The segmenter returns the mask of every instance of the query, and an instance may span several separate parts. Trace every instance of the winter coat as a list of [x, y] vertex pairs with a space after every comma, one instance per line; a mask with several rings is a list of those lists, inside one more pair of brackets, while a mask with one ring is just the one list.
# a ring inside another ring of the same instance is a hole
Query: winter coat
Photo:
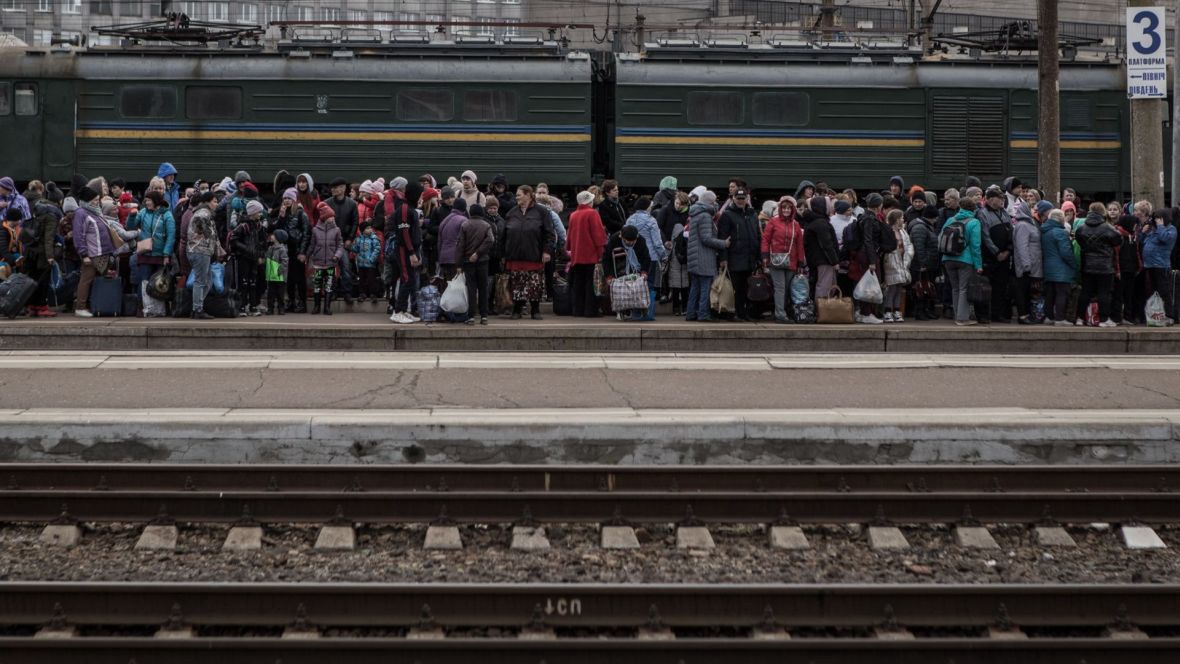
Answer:
[[312, 230], [310, 252], [308, 259], [314, 269], [329, 269], [334, 267], [342, 257], [344, 253], [342, 236], [333, 219], [323, 219]]
[[1120, 234], [1122, 241], [1120, 247], [1116, 248], [1116, 261], [1117, 271], [1116, 275], [1120, 278], [1133, 278], [1142, 270], [1142, 262], [1139, 253], [1137, 239], [1134, 233], [1134, 217], [1130, 217], [1126, 226], [1121, 219], [1116, 229]]
[[[644, 241], [651, 262], [663, 261], [667, 258], [668, 252], [665, 246], [656, 219], [646, 212], [640, 211], [634, 213], [626, 222], [625, 226], [635, 226], [639, 231], [640, 236]], [[641, 261], [644, 255], [640, 255]]]
[[802, 180], [799, 184], [794, 195], [795, 200], [800, 200], [803, 192], [807, 187], [811, 187], [814, 191], [815, 185], [812, 181], [808, 180]]
[[510, 210], [506, 218], [504, 236], [500, 242], [503, 257], [505, 261], [514, 261], [541, 264], [543, 256], [556, 241], [556, 237], [550, 226], [547, 213], [541, 206], [533, 205], [524, 210], [518, 206]]
[[914, 248], [914, 259], [911, 265], [912, 269], [923, 270], [934, 273], [940, 269], [940, 253], [938, 247], [938, 234], [929, 220], [925, 218], [919, 218], [910, 222], [907, 226], [907, 233]]
[[272, 229], [280, 229], [285, 230], [288, 236], [287, 245], [289, 256], [295, 257], [301, 255], [306, 256], [309, 250], [311, 238], [310, 227], [310, 222], [304, 210], [296, 203], [290, 208], [285, 216], [277, 216]]
[[[308, 217], [310, 225], [313, 226], [318, 223], [318, 206], [320, 199], [318, 192], [316, 192], [314, 180], [309, 173], [301, 173], [296, 179], [297, 200], [303, 208]], [[298, 179], [303, 178], [307, 181], [308, 187], [307, 193], [298, 190]]]
[[805, 253], [807, 265], [816, 268], [827, 265], [832, 266], [839, 264], [838, 242], [833, 228], [828, 217], [819, 215], [812, 215], [811, 220], [807, 223], [804, 234]]
[[409, 280], [413, 268], [411, 257], [417, 256], [422, 246], [422, 231], [418, 212], [414, 205], [406, 200], [402, 192], [395, 190], [388, 190], [382, 204], [389, 212], [384, 217], [385, 239], [386, 246], [384, 252], [388, 267], [392, 270], [395, 279], [402, 281]]
[[728, 269], [732, 272], [745, 272], [754, 270], [761, 258], [761, 233], [756, 211], [749, 205], [742, 209], [733, 204], [723, 212], [718, 223], [718, 237], [723, 240], [731, 239], [730, 247], [722, 253], [722, 259], [728, 262]]
[[255, 223], [244, 219], [229, 234], [229, 254], [242, 262], [254, 261], [263, 254], [265, 249], [258, 246]]
[[954, 256], [942, 255], [942, 262], [954, 261], [969, 264], [976, 270], [981, 270], [983, 266], [982, 255], [981, 224], [972, 212], [961, 209], [952, 220], [964, 223], [965, 249], [959, 254]]
[[[984, 204], [976, 212], [976, 218], [981, 222], [981, 241], [984, 255], [987, 262], [992, 265], [1000, 263], [996, 258], [998, 254], [1005, 251], [1012, 252], [1013, 244], [1014, 220], [1006, 209], [994, 210]], [[1022, 213], [1017, 215], [1018, 220], [1021, 216], [1027, 216], [1031, 222], [1031, 216]]]
[[1069, 232], [1063, 225], [1055, 221], [1051, 220], [1042, 225], [1040, 231], [1041, 239], [1040, 243], [1042, 255], [1042, 275], [1045, 282], [1064, 283], [1073, 283], [1077, 274], [1077, 267]]
[[1013, 254], [1014, 274], [1019, 277], [1028, 275], [1036, 279], [1041, 279], [1043, 275], [1043, 251], [1041, 247], [1041, 234], [1038, 227], [1029, 217], [1019, 217], [1013, 231]]
[[[675, 251], [671, 251], [668, 263], [667, 271], [668, 287], [673, 289], [680, 288], [689, 288], [691, 283], [686, 262], [681, 262], [678, 258]], [[682, 237], [686, 230], [686, 225], [678, 224], [673, 228], [672, 237]]]
[[206, 206], [202, 205], [195, 210], [189, 224], [186, 240], [187, 244], [187, 255], [198, 254], [213, 256], [217, 253], [216, 248], [219, 243], [217, 236], [216, 225], [213, 218], [213, 211]]
[[[166, 186], [163, 195], [170, 209], [174, 209], [178, 204], [182, 193], [179, 182], [179, 177], [173, 179], [171, 186]], [[178, 171], [170, 162], [164, 162], [159, 167], [156, 175], [162, 179], [170, 175], [178, 176]]]
[[176, 224], [171, 212], [161, 207], [151, 211], [142, 208], [134, 217], [130, 217], [126, 226], [126, 230], [138, 230], [138, 240], [152, 239], [152, 250], [147, 254], [153, 257], [161, 257], [171, 256], [175, 247], [177, 233]]
[[660, 208], [657, 214], [655, 214], [662, 239], [666, 242], [671, 241], [675, 236], [673, 230], [676, 225], [687, 225], [689, 220], [688, 210], [681, 211], [676, 208], [674, 200]]
[[587, 204], [581, 205], [571, 214], [567, 240], [567, 248], [571, 255], [570, 265], [592, 265], [600, 261], [607, 240], [607, 236], [599, 214], [595, 208]]
[[382, 241], [376, 232], [369, 234], [363, 233], [355, 239], [352, 246], [352, 250], [356, 256], [357, 268], [374, 268], [378, 266], [382, 250]]
[[87, 205], [82, 205], [74, 212], [73, 223], [73, 241], [80, 258], [108, 256], [114, 256], [116, 253], [105, 221], [100, 213]]
[[1114, 249], [1122, 244], [1122, 239], [1117, 230], [1107, 223], [1104, 216], [1093, 212], [1087, 214], [1084, 224], [1078, 228], [1075, 237], [1081, 249], [1081, 269], [1084, 274], [1114, 275], [1115, 271]]
[[[289, 267], [289, 255], [286, 245], [277, 243], [272, 243], [267, 246], [265, 254], [267, 281], [272, 282], [287, 282]], [[275, 276], [280, 277], [275, 280]]]
[[884, 286], [907, 284], [911, 282], [911, 276], [910, 267], [915, 254], [915, 249], [909, 234], [904, 230], [894, 231], [898, 237], [897, 249], [886, 254], [883, 258]]
[[666, 208], [674, 206], [677, 192], [676, 188], [662, 188], [652, 197], [652, 211], [655, 217], [659, 217], [661, 212]]
[[[614, 233], [609, 238], [602, 257], [603, 274], [608, 280], [628, 274], [628, 267], [625, 254], [625, 247], [621, 233]], [[646, 273], [650, 268], [650, 264], [644, 261], [644, 256], [649, 255], [649, 250], [642, 235], [637, 238], [633, 250], [640, 264], [640, 271]]]
[[469, 191], [461, 189], [457, 192], [457, 197], [465, 199], [468, 209], [473, 205], [478, 205], [483, 206], [486, 199], [485, 195], [476, 188], [474, 187]]
[[804, 230], [793, 216], [790, 221], [777, 214], [768, 220], [761, 236], [761, 254], [765, 265], [769, 267], [772, 254], [789, 254], [788, 264], [784, 268], [793, 271], [798, 271], [800, 266], [806, 263]]
[[34, 203], [32, 210], [32, 218], [25, 224], [31, 224], [41, 241], [37, 244], [24, 246], [25, 268], [32, 272], [41, 272], [49, 267], [48, 261], [54, 257], [55, 236], [60, 222], [63, 216], [61, 209], [54, 203], [40, 199]]
[[353, 199], [346, 196], [343, 200], [339, 200], [334, 196], [329, 196], [325, 202], [335, 213], [335, 222], [341, 233], [342, 237], [345, 241], [351, 241], [356, 237], [359, 225], [359, 210], [357, 204]]
[[606, 196], [597, 208], [605, 229], [608, 234], [613, 234], [621, 230], [625, 223], [627, 216], [622, 205], [618, 199], [613, 199]]
[[717, 237], [713, 219], [716, 209], [715, 205], [708, 205], [698, 201], [690, 207], [690, 216], [689, 235], [687, 243], [688, 266], [689, 274], [712, 277], [717, 275], [718, 261], [718, 253], [726, 249], [725, 241]]
[[558, 212], [554, 209], [543, 205], [537, 205], [547, 216], [549, 224], [548, 227], [554, 238], [550, 248], [552, 253], [556, 253], [560, 249], [564, 248], [567, 238], [567, 232]]
[[487, 262], [492, 248], [495, 244], [496, 240], [493, 229], [489, 222], [481, 217], [471, 217], [465, 219], [460, 229], [457, 246], [457, 257], [460, 263], [470, 262], [470, 256], [474, 254], [478, 257], [475, 262]]
[[462, 262], [457, 250], [460, 231], [467, 218], [466, 213], [455, 210], [450, 213], [439, 226], [438, 241], [438, 257], [439, 263], [448, 265]]
[[1171, 254], [1177, 238], [1177, 228], [1171, 225], [1155, 226], [1153, 222], [1149, 231], [1141, 236], [1140, 244], [1142, 248], [1143, 266], [1148, 269], [1156, 268], [1171, 269]]

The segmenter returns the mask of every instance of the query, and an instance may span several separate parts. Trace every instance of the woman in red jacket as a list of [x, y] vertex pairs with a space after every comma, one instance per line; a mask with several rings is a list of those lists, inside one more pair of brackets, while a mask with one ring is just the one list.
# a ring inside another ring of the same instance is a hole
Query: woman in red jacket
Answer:
[[607, 240], [603, 223], [597, 210], [593, 207], [594, 195], [591, 191], [582, 191], [577, 196], [578, 208], [570, 215], [567, 242], [568, 249], [571, 255], [570, 266], [570, 286], [572, 298], [572, 311], [574, 316], [585, 317], [600, 317], [598, 305], [594, 290], [594, 279], [595, 265], [600, 261]]
[[762, 234], [761, 249], [763, 264], [768, 266], [774, 287], [774, 308], [776, 323], [791, 323], [794, 318], [790, 295], [790, 285], [795, 274], [805, 267], [804, 232], [797, 219], [797, 207], [795, 199], [789, 196], [784, 196], [779, 201], [777, 214], [768, 220]]

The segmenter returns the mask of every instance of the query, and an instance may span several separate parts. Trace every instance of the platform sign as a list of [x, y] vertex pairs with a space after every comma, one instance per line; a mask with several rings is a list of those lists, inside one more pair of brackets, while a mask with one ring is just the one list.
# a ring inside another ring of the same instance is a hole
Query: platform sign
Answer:
[[1127, 94], [1129, 99], [1156, 98], [1166, 98], [1168, 90], [1166, 67], [1166, 46], [1165, 9], [1161, 7], [1127, 7]]

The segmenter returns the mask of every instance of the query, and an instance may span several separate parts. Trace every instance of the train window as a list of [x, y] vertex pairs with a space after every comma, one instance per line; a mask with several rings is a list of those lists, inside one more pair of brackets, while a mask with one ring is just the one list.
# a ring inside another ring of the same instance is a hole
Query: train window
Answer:
[[185, 109], [187, 118], [199, 120], [210, 119], [239, 119], [242, 115], [242, 89], [237, 87], [217, 86], [188, 86], [186, 90]]
[[689, 93], [687, 99], [688, 111], [687, 115], [689, 123], [695, 125], [736, 125], [742, 123], [744, 114], [744, 105], [742, 92], [717, 92], [695, 91]]
[[810, 113], [809, 95], [805, 93], [793, 92], [767, 92], [753, 94], [753, 124], [764, 126], [802, 126], [808, 124]]
[[38, 111], [37, 85], [32, 83], [17, 83], [14, 87], [14, 106], [16, 115], [21, 116], [30, 116], [37, 115]]
[[11, 114], [11, 85], [6, 82], [0, 82], [0, 116], [5, 116]]
[[408, 121], [447, 121], [452, 119], [454, 115], [454, 96], [452, 91], [443, 89], [410, 89], [397, 92], [397, 116], [399, 120]]
[[170, 118], [175, 116], [177, 107], [177, 96], [175, 87], [154, 85], [129, 85], [121, 89], [119, 108], [122, 116], [129, 118]]
[[463, 120], [474, 121], [515, 121], [517, 117], [516, 94], [512, 91], [490, 90], [475, 90], [464, 93], [463, 112]]

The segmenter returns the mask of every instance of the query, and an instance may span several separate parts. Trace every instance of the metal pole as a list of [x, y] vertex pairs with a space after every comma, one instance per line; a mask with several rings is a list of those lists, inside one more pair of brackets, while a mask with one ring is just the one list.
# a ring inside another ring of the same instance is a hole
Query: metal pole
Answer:
[[[1147, 200], [1155, 207], [1164, 206], [1164, 166], [1162, 129], [1163, 113], [1161, 99], [1134, 99], [1130, 101], [1131, 123], [1131, 161], [1132, 195], [1134, 201]], [[1128, 7], [1157, 7], [1157, 0], [1129, 0]], [[1131, 51], [1128, 47], [1128, 58]]]
[[1058, 0], [1038, 0], [1038, 18], [1039, 108], [1037, 177], [1038, 187], [1046, 198], [1056, 205], [1060, 204], [1061, 179], [1060, 156], [1059, 52], [1058, 47]]
[[1180, 102], [1180, 60], [1180, 0], [1177, 0], [1174, 17], [1175, 27], [1173, 46], [1173, 65], [1172, 69], [1173, 91], [1172, 106], [1173, 110], [1172, 125], [1172, 162], [1171, 185], [1171, 205], [1175, 208], [1178, 204], [1177, 196], [1180, 196]]

